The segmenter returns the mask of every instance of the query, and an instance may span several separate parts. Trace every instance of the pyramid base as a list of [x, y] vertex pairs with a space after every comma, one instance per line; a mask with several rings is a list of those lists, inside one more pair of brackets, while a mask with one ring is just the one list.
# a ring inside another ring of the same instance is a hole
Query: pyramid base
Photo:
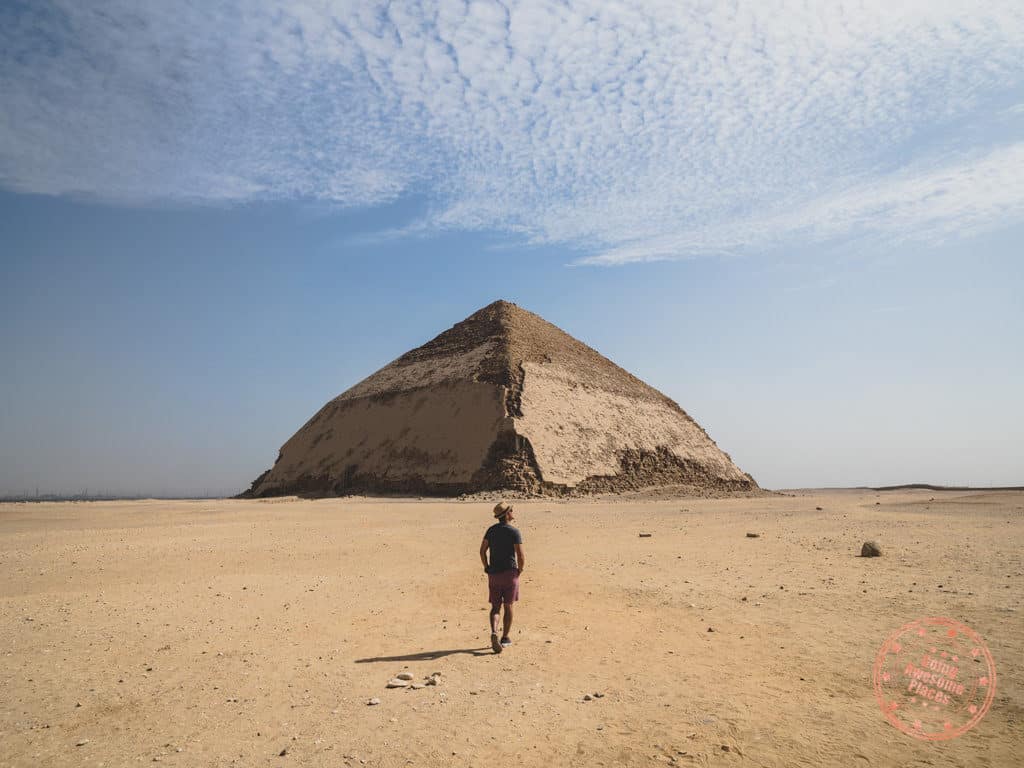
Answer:
[[738, 480], [718, 477], [701, 464], [680, 458], [663, 446], [654, 450], [628, 449], [619, 455], [620, 471], [614, 474], [590, 476], [573, 487], [543, 480], [529, 440], [513, 432], [502, 432], [494, 442], [483, 465], [468, 483], [446, 483], [428, 482], [419, 476], [391, 477], [360, 473], [353, 466], [340, 477], [304, 475], [283, 486], [261, 487], [262, 476], [238, 498], [259, 498], [281, 496], [316, 498], [361, 495], [387, 495], [453, 497], [492, 492], [502, 493], [519, 497], [579, 497], [595, 495], [632, 493], [650, 490], [679, 489], [678, 495], [695, 496], [747, 495], [762, 491], [750, 475]]

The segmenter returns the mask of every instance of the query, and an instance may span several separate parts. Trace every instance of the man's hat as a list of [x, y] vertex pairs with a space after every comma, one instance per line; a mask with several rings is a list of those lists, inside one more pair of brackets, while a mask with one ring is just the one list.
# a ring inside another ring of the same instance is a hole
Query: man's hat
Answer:
[[503, 501], [495, 505], [493, 511], [494, 517], [499, 518], [506, 516], [510, 512], [513, 510], [512, 505]]

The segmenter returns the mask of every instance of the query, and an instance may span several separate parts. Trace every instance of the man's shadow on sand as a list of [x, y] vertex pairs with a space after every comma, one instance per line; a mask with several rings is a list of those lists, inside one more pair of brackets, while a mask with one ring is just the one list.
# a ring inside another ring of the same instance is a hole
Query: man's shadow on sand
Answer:
[[491, 647], [487, 647], [428, 651], [402, 655], [365, 658], [354, 660], [358, 664], [367, 663], [413, 661], [424, 661], [435, 660], [443, 657], [460, 654], [475, 656], [487, 656], [494, 655]]

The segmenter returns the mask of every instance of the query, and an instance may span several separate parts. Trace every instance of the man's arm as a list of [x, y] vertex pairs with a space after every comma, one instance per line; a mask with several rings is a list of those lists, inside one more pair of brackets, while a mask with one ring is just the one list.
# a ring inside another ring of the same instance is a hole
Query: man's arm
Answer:
[[516, 555], [518, 568], [521, 573], [524, 570], [525, 564], [525, 557], [521, 543], [515, 543], [515, 549]]
[[485, 537], [482, 541], [479, 552], [480, 556], [485, 572], [487, 571], [488, 566], [487, 553], [489, 546], [488, 540]]

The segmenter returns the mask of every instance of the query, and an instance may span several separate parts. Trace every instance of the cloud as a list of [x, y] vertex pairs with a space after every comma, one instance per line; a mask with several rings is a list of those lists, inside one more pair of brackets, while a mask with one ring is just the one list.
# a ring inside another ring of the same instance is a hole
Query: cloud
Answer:
[[514, 232], [536, 243], [566, 243], [581, 250], [583, 263], [618, 264], [866, 234], [935, 240], [1021, 220], [1021, 93], [1024, 88], [1024, 9], [1017, 2], [920, 2], [800, 3], [781, 0], [739, 4], [645, 0], [498, 3], [487, 0], [391, 3], [296, 0], [283, 9], [259, 2], [139, 3], [134, 0], [58, 1], [0, 6], [0, 184], [18, 191], [98, 196], [128, 202], [314, 199], [346, 206], [372, 206], [415, 194], [429, 200], [429, 212], [409, 233], [467, 229]]
[[855, 181], [840, 190], [816, 195], [808, 201], [791, 208], [784, 205], [765, 206], [768, 212], [713, 226], [696, 226], [677, 232], [619, 245], [580, 259], [579, 264], [610, 265], [694, 256], [721, 250], [736, 251], [751, 246], [780, 246], [790, 242], [825, 242], [855, 235], [880, 235], [889, 243], [909, 240], [937, 244], [953, 239], [966, 237], [1007, 222], [1024, 220], [1024, 142], [995, 149], [979, 157], [961, 158], [935, 168], [933, 159], [888, 173]]

